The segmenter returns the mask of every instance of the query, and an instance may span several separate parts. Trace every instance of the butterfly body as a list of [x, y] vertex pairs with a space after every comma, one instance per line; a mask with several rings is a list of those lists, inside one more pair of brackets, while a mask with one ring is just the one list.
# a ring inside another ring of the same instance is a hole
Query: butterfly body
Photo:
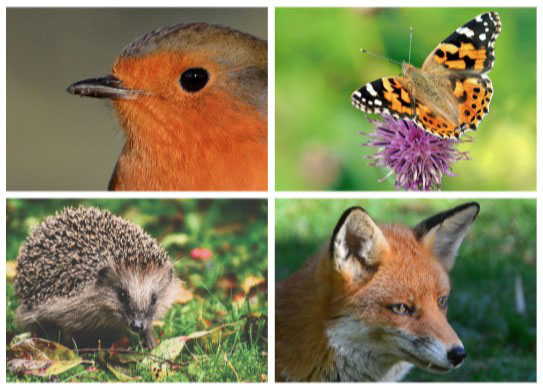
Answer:
[[436, 47], [424, 62], [421, 69], [406, 63], [402, 64], [403, 76], [396, 76], [379, 79], [365, 85], [352, 94], [353, 105], [366, 113], [386, 113], [398, 118], [413, 120], [428, 133], [444, 138], [459, 138], [462, 133], [469, 130], [475, 130], [487, 112], [493, 92], [492, 84], [486, 73], [492, 69], [494, 61], [494, 42], [501, 30], [501, 23], [497, 12], [489, 12], [478, 16], [462, 26]]

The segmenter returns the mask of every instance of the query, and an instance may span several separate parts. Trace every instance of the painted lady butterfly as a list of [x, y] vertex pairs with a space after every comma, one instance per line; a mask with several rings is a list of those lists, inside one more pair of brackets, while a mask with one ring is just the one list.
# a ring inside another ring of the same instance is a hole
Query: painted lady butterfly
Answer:
[[492, 69], [494, 62], [494, 43], [501, 30], [501, 23], [497, 12], [488, 12], [480, 15], [463, 25], [437, 46], [424, 62], [420, 69], [406, 63], [402, 64], [403, 76], [389, 77], [379, 79], [365, 85], [352, 94], [353, 105], [367, 113], [385, 113], [397, 118], [413, 120], [427, 132], [443, 138], [459, 138], [466, 130], [475, 130], [487, 112], [493, 92], [492, 84], [486, 73]]

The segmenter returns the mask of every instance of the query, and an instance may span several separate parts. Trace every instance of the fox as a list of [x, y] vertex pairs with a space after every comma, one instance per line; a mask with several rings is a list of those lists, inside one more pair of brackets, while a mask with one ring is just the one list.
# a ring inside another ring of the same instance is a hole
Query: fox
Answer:
[[449, 275], [462, 242], [481, 209], [478, 203], [470, 202], [434, 215], [412, 227], [401, 224], [377, 224], [363, 208], [355, 206], [346, 210], [340, 217], [329, 241], [319, 254], [307, 260], [301, 269], [276, 286], [276, 317], [275, 376], [277, 381], [358, 382], [386, 382], [402, 380], [414, 366], [433, 373], [446, 373], [461, 366], [467, 354], [461, 341], [447, 320], [447, 305], [451, 287]]

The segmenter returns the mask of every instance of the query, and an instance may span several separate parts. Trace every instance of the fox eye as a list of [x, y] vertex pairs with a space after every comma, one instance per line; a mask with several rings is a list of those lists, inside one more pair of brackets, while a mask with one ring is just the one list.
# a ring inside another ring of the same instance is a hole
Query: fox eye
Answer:
[[443, 296], [438, 298], [438, 303], [439, 307], [443, 309], [447, 307], [448, 297], [449, 296]]
[[414, 309], [405, 304], [393, 304], [388, 307], [390, 310], [396, 314], [401, 315], [408, 315], [413, 313]]

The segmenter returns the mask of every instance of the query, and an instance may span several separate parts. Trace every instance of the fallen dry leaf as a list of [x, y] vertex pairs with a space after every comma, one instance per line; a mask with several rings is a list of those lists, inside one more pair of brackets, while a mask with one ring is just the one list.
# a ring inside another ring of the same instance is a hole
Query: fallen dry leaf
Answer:
[[204, 328], [208, 329], [208, 328], [212, 327], [213, 323], [210, 320], [206, 319], [199, 313], [198, 316], [199, 320], [201, 321], [204, 326]]
[[150, 368], [160, 359], [172, 361], [180, 354], [187, 341], [204, 337], [209, 335], [219, 330], [224, 327], [224, 325], [208, 331], [198, 331], [186, 336], [181, 336], [163, 340], [162, 342], [151, 351], [151, 355], [144, 358], [141, 364], [146, 367]]
[[184, 304], [192, 300], [194, 296], [192, 292], [184, 287], [183, 283], [180, 283], [180, 284], [178, 288], [178, 293], [175, 300], [175, 303], [182, 304]]
[[218, 288], [227, 290], [233, 289], [238, 287], [238, 283], [237, 276], [234, 274], [225, 274], [217, 280], [216, 285]]
[[259, 285], [266, 281], [264, 277], [258, 276], [248, 275], [243, 281], [241, 286], [244, 292], [247, 293], [254, 287]]
[[119, 350], [124, 351], [124, 350], [128, 350], [130, 348], [130, 344], [129, 340], [127, 336], [124, 336], [115, 342], [111, 345], [110, 353], [113, 355]]
[[120, 366], [115, 365], [115, 366], [111, 364], [106, 362], [106, 364], [107, 368], [111, 371], [118, 380], [122, 382], [132, 382], [141, 380], [141, 376], [134, 376], [133, 377], [132, 372], [129, 368], [125, 368]]
[[158, 382], [164, 381], [164, 380], [168, 375], [169, 370], [168, 369], [168, 364], [166, 363], [162, 363], [154, 362], [150, 369], [152, 380]]
[[32, 333], [30, 332], [25, 332], [27, 333], [23, 333], [16, 335], [14, 335], [11, 340], [10, 340], [8, 345], [8, 349], [15, 345], [16, 344], [28, 339], [32, 338]]
[[46, 377], [58, 375], [81, 364], [84, 361], [71, 350], [64, 346], [51, 341], [39, 338], [29, 338], [16, 343], [6, 350], [7, 365], [7, 369], [14, 372]]
[[240, 292], [232, 296], [232, 303], [237, 306], [239, 307], [242, 306], [245, 301], [245, 294], [242, 292]]
[[155, 320], [152, 322], [152, 326], [158, 328], [162, 328], [165, 324], [166, 323], [162, 320]]
[[[112, 347], [113, 350], [107, 351], [101, 348], [101, 341], [99, 341], [98, 346], [98, 358], [119, 381], [124, 382], [132, 382], [137, 381], [142, 378], [138, 376], [132, 376], [132, 372], [130, 369], [110, 363], [111, 362], [119, 362], [119, 358], [120, 353], [116, 353], [115, 349], [116, 348]], [[123, 339], [116, 343], [120, 345], [124, 343]]]

